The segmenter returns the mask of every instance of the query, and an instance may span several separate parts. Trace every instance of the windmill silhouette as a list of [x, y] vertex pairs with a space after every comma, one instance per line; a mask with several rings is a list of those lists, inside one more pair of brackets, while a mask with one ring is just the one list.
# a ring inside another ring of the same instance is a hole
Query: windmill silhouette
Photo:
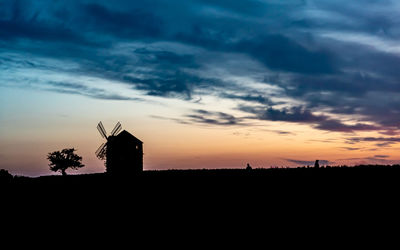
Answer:
[[143, 171], [143, 142], [125, 130], [121, 132], [122, 126], [120, 122], [117, 123], [114, 128], [108, 136], [106, 131], [101, 121], [97, 124], [97, 128], [101, 136], [106, 139], [106, 142], [101, 144], [95, 153], [98, 158], [102, 160], [106, 160], [105, 164], [107, 172], [115, 174], [136, 173]]
[[[101, 121], [100, 121], [97, 126], [97, 128], [101, 136], [107, 140], [107, 142], [101, 144], [99, 148], [97, 149], [95, 153], [98, 158], [102, 160], [106, 159], [107, 144], [109, 137], [108, 135], [107, 137], [107, 133]], [[116, 136], [120, 131], [122, 129], [122, 125], [118, 122], [112, 131], [110, 136]]]

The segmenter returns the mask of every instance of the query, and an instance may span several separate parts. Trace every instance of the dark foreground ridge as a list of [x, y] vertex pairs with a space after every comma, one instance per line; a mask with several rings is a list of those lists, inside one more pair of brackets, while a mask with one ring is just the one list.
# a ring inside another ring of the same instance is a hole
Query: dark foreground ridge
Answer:
[[[15, 206], [28, 212], [35, 207], [46, 212], [50, 208], [66, 208], [86, 214], [96, 211], [109, 215], [137, 216], [141, 214], [158, 214], [164, 218], [185, 212], [196, 211], [196, 216], [204, 213], [223, 214], [230, 210], [240, 214], [245, 211], [250, 215], [252, 210], [263, 211], [270, 219], [274, 217], [271, 211], [285, 211], [289, 214], [300, 209], [307, 214], [315, 212], [356, 210], [361, 211], [372, 206], [391, 207], [396, 204], [400, 193], [400, 165], [386, 166], [368, 165], [370, 166], [342, 167], [295, 168], [249, 169], [191, 170], [144, 171], [136, 175], [113, 175], [105, 173], [61, 176], [44, 176], [33, 178], [17, 176], [1, 183], [4, 204]], [[292, 216], [303, 218], [299, 211]], [[241, 216], [247, 217], [246, 213]]]
[[307, 188], [318, 189], [323, 188], [338, 189], [345, 187], [361, 185], [365, 187], [382, 186], [382, 185], [395, 187], [400, 186], [400, 165], [363, 165], [352, 167], [332, 167], [310, 168], [306, 167], [292, 168], [246, 169], [217, 169], [211, 170], [207, 169], [197, 170], [173, 170], [145, 171], [131, 175], [114, 175], [106, 173], [60, 176], [55, 175], [51, 176], [32, 177], [15, 176], [11, 178], [2, 180], [2, 185], [6, 184], [10, 186], [19, 187], [27, 186], [32, 187], [58, 188], [63, 187], [88, 187], [99, 190], [102, 187], [120, 187], [124, 186], [124, 190], [135, 189], [131, 191], [139, 192], [140, 188], [167, 190], [173, 188], [180, 188], [185, 189], [189, 188], [206, 190], [215, 188], [250, 189], [255, 187], [268, 188]]

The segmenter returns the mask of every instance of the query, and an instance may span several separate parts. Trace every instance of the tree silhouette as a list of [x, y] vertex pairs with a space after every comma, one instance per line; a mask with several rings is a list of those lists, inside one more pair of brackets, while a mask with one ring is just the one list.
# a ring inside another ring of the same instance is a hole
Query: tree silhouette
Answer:
[[82, 161], [82, 157], [74, 153], [75, 149], [73, 148], [69, 148], [71, 149], [64, 149], [61, 151], [55, 151], [51, 153], [48, 153], [47, 158], [50, 162], [49, 167], [50, 165], [50, 170], [56, 172], [60, 170], [63, 176], [67, 175], [65, 171], [69, 168], [76, 170], [85, 166], [80, 162]]

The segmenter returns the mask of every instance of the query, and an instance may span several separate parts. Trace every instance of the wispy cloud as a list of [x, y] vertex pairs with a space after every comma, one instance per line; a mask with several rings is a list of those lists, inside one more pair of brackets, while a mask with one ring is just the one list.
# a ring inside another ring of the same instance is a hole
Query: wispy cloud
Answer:
[[104, 89], [98, 88], [89, 87], [82, 84], [77, 83], [65, 82], [48, 82], [44, 88], [45, 90], [53, 92], [69, 94], [86, 96], [91, 98], [107, 100], [123, 100], [140, 101], [144, 101], [144, 99], [135, 97], [124, 96], [119, 94], [113, 93]]
[[[315, 163], [315, 159], [314, 161], [305, 160], [289, 159], [284, 159], [287, 161], [291, 163], [293, 163], [297, 165], [301, 165], [304, 166], [308, 165], [308, 166], [312, 165], [312, 167]], [[327, 160], [319, 160], [319, 164], [322, 165], [328, 165], [334, 163]]]
[[358, 147], [340, 147], [343, 149], [349, 151], [356, 151], [362, 149]]
[[351, 133], [357, 131], [371, 131], [380, 130], [381, 128], [377, 126], [363, 123], [350, 124], [346, 124], [337, 119], [331, 118], [325, 115], [317, 115], [315, 114], [305, 107], [296, 107], [277, 109], [270, 107], [263, 107], [241, 106], [240, 110], [256, 115], [252, 118], [257, 119], [271, 121], [280, 121], [292, 123], [309, 124], [315, 128], [329, 131]]
[[376, 143], [376, 145], [382, 147], [387, 146], [391, 146], [389, 145], [400, 143], [400, 137], [352, 137], [347, 139], [347, 142], [351, 144], [354, 144], [362, 142], [369, 142]]
[[192, 114], [187, 114], [186, 117], [186, 121], [192, 123], [196, 124], [217, 125], [229, 126], [236, 125], [246, 125], [246, 124], [243, 120], [243, 118], [240, 118], [230, 114], [222, 112], [216, 112], [199, 109], [200, 110], [194, 110], [193, 109]]

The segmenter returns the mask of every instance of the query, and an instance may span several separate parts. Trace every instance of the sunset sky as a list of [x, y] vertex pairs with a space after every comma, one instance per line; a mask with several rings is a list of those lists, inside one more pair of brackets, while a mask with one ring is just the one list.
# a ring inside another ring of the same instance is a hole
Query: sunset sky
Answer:
[[95, 127], [101, 120], [109, 133], [119, 120], [123, 128], [144, 142], [144, 169], [244, 168], [248, 162], [254, 167], [311, 165], [318, 158], [323, 165], [358, 164], [363, 163], [394, 164], [400, 162], [400, 0], [360, 0], [356, 1], [334, 0], [149, 0], [143, 1], [57, 0], [0, 0], [0, 167], [13, 174], [33, 176], [51, 174], [46, 157], [48, 152], [74, 146], [86, 166], [76, 173], [105, 172], [104, 164], [93, 154], [104, 140]]

